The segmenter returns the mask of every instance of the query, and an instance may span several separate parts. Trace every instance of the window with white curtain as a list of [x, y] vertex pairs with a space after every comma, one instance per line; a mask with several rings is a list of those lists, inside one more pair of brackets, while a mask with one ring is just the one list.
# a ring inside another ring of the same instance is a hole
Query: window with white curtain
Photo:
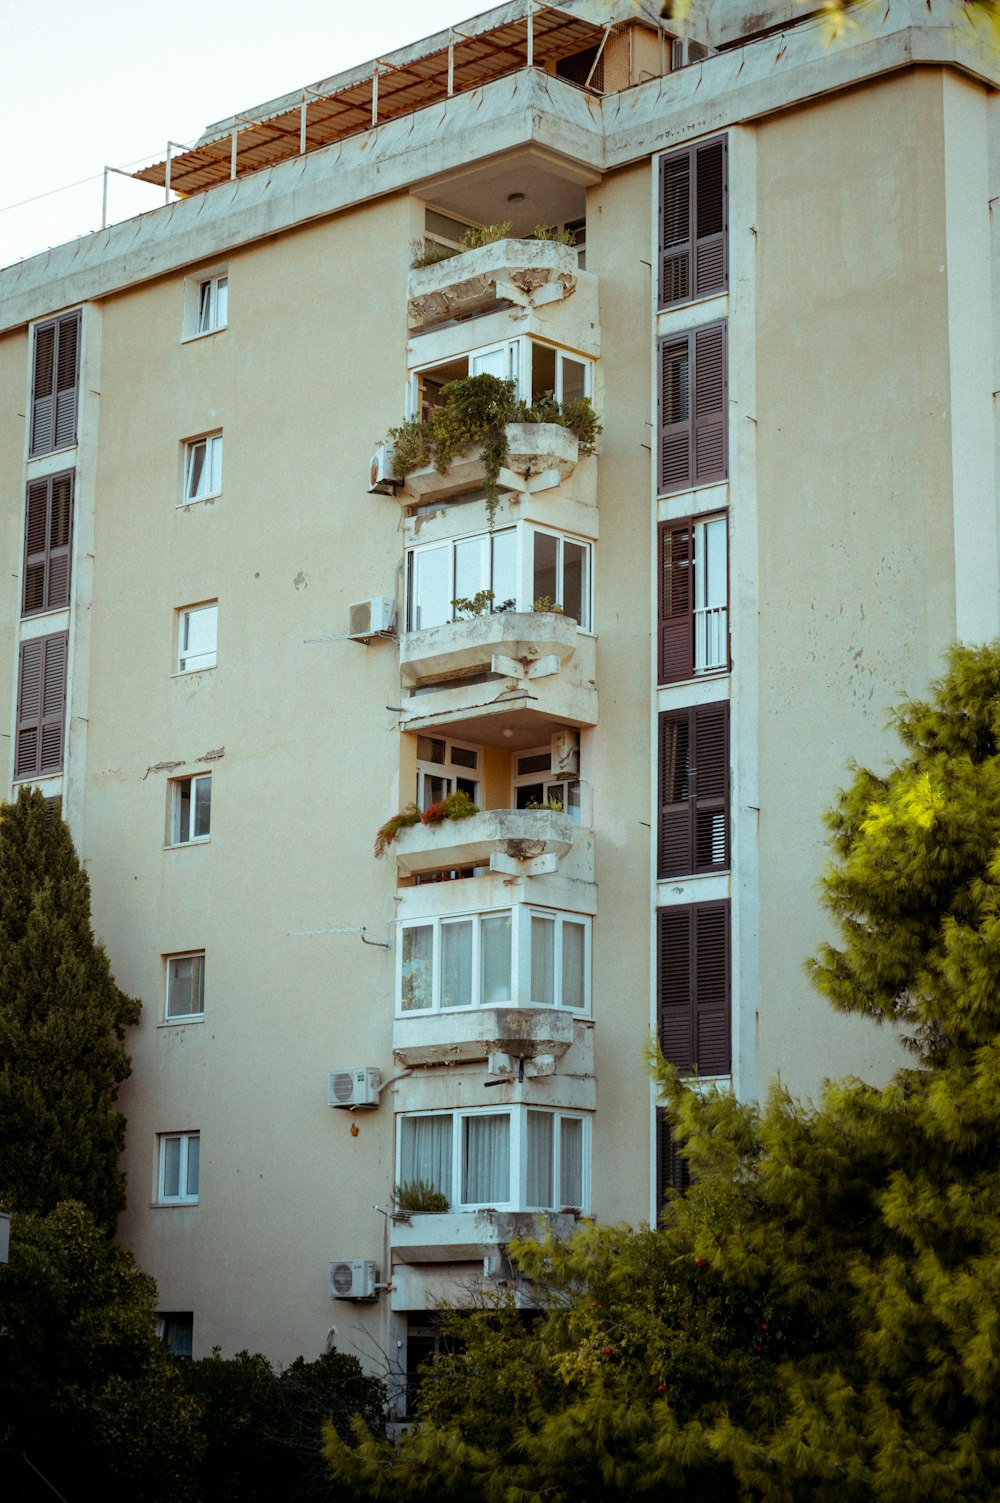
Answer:
[[588, 916], [515, 904], [512, 909], [403, 921], [398, 948], [397, 1011], [403, 1014], [465, 1008], [501, 1006], [549, 1006], [589, 1012], [591, 922]]
[[490, 594], [489, 609], [493, 613], [511, 610], [530, 612], [536, 604], [548, 602], [587, 631], [591, 630], [591, 542], [520, 522], [516, 526], [469, 536], [417, 544], [406, 553], [406, 631], [419, 631], [463, 618], [456, 600], [472, 600], [483, 592]]
[[405, 1115], [399, 1118], [397, 1180], [400, 1185], [423, 1181], [445, 1196], [452, 1211], [483, 1207], [532, 1210], [588, 1209], [589, 1194], [589, 1118], [579, 1114], [519, 1106], [504, 1109]]

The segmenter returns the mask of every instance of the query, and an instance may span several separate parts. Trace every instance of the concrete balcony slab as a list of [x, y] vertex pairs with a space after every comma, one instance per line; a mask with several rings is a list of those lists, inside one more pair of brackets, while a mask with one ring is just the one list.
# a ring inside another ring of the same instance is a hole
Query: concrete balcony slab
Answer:
[[551, 241], [512, 238], [471, 249], [428, 266], [410, 269], [408, 284], [408, 323], [412, 332], [458, 317], [492, 310], [499, 299], [530, 309], [561, 301], [574, 293], [580, 274], [576, 249]]

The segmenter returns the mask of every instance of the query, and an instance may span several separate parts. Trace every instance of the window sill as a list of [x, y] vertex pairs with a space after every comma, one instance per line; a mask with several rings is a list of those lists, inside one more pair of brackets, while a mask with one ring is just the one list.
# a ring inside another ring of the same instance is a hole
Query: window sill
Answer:
[[214, 663], [213, 664], [189, 669], [178, 669], [169, 676], [173, 679], [177, 679], [183, 677], [190, 677], [200, 673], [214, 671], [218, 665]]
[[[203, 846], [210, 843], [211, 836], [205, 836], [203, 837], [195, 837], [187, 841], [179, 842], [164, 843], [162, 848], [164, 851], [173, 850], [182, 850], [187, 849], [192, 846]], [[180, 675], [173, 675], [174, 677], [189, 676], [187, 673]]]
[[183, 1026], [187, 1024], [204, 1023], [204, 1013], [200, 1013], [161, 1019], [156, 1026], [160, 1028]]
[[228, 329], [228, 324], [224, 324], [210, 329], [194, 331], [196, 332], [181, 335], [181, 344], [187, 344], [208, 338], [214, 335], [224, 332]]
[[189, 498], [184, 498], [177, 504], [176, 509], [183, 510], [196, 505], [201, 504], [219, 499], [223, 495], [221, 488], [217, 491], [198, 496]]
[[196, 1199], [190, 1200], [151, 1201], [150, 1206], [153, 1209], [188, 1209], [199, 1206], [199, 1201]]

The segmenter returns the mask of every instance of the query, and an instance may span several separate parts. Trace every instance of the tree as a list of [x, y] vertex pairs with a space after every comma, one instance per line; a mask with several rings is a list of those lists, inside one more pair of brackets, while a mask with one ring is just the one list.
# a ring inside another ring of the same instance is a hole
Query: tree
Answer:
[[20, 789], [16, 803], [0, 807], [0, 1118], [4, 1124], [0, 1147], [0, 1202], [12, 1209], [51, 1211], [62, 1200], [75, 1199], [86, 1205], [101, 1225], [111, 1230], [124, 1204], [124, 1177], [117, 1164], [124, 1144], [125, 1119], [114, 1107], [117, 1089], [131, 1068], [123, 1044], [125, 1028], [138, 1022], [139, 1004], [116, 987], [104, 949], [92, 936], [89, 882], [75, 852], [67, 826], [37, 790]]
[[931, 700], [903, 704], [895, 718], [906, 756], [883, 776], [859, 768], [829, 817], [833, 860], [822, 891], [841, 935], [808, 966], [813, 980], [837, 1007], [901, 1027], [915, 1058], [882, 1089], [853, 1080], [828, 1087], [819, 1109], [803, 1108], [776, 1088], [763, 1109], [692, 1092], [660, 1062], [666, 1110], [691, 1167], [692, 1188], [669, 1202], [660, 1230], [588, 1229], [564, 1245], [520, 1246], [514, 1255], [542, 1310], [529, 1330], [509, 1309], [472, 1314], [456, 1356], [439, 1358], [424, 1380], [417, 1427], [395, 1450], [358, 1429], [351, 1447], [330, 1435], [327, 1452], [336, 1474], [383, 1497], [561, 1503], [655, 1496], [821, 1503], [907, 1503], [988, 1500], [1000, 1495], [1000, 669], [1000, 643], [977, 649], [955, 647]]

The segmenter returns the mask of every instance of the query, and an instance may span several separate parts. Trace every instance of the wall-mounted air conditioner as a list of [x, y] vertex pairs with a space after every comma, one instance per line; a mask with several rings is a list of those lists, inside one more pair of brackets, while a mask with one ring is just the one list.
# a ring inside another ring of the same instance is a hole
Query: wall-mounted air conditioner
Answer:
[[691, 38], [674, 38], [671, 43], [671, 67], [672, 71], [697, 63], [714, 54], [714, 50], [706, 44]]
[[391, 444], [383, 444], [374, 453], [370, 463], [369, 494], [393, 494], [402, 482], [395, 476], [395, 453]]
[[388, 597], [379, 597], [351, 604], [349, 608], [349, 639], [367, 642], [373, 637], [392, 634], [394, 629], [395, 611], [395, 601]]
[[377, 1270], [374, 1262], [365, 1260], [332, 1260], [329, 1266], [329, 1289], [331, 1299], [360, 1300], [374, 1300], [376, 1296]]
[[553, 774], [575, 776], [579, 774], [580, 760], [580, 740], [579, 731], [568, 727], [562, 727], [553, 731], [551, 737], [551, 767]]
[[376, 1066], [331, 1069], [328, 1076], [328, 1101], [330, 1106], [342, 1108], [377, 1107], [379, 1103], [379, 1093], [381, 1082], [381, 1072]]

